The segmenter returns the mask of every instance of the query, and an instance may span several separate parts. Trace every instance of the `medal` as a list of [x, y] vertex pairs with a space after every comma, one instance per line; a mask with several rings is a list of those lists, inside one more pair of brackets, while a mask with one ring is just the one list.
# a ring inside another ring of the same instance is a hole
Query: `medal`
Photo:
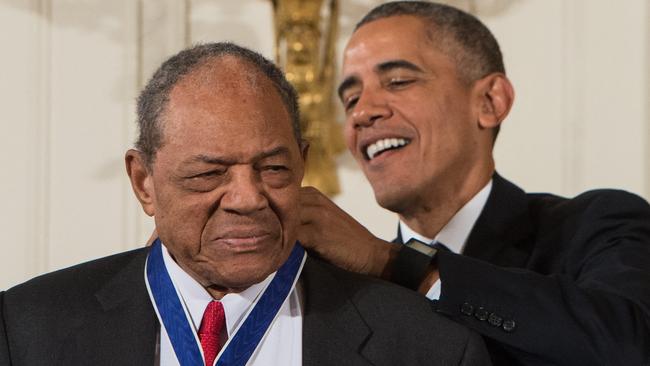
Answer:
[[[257, 348], [261, 340], [267, 332], [277, 315], [281, 307], [295, 286], [306, 258], [306, 252], [297, 241], [288, 259], [278, 270], [272, 280], [257, 298], [240, 324], [221, 350], [215, 361], [215, 366], [244, 366]], [[161, 240], [155, 239], [145, 265], [145, 281], [155, 310], [161, 325], [167, 332], [175, 354], [181, 366], [204, 366], [204, 359], [199, 340], [188, 313], [181, 301], [180, 296], [171, 279], [163, 260]]]

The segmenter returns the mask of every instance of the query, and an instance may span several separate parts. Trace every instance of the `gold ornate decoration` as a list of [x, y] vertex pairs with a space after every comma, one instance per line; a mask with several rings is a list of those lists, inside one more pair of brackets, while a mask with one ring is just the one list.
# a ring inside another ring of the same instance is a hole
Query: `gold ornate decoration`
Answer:
[[285, 72], [288, 79], [298, 92], [301, 112], [301, 126], [304, 137], [310, 144], [303, 185], [313, 185], [324, 193], [330, 196], [337, 194], [340, 190], [336, 168], [335, 158], [344, 148], [340, 126], [335, 120], [334, 85], [335, 69], [335, 45], [338, 29], [338, 0], [272, 0], [274, 12], [275, 40], [275, 53], [276, 61]]

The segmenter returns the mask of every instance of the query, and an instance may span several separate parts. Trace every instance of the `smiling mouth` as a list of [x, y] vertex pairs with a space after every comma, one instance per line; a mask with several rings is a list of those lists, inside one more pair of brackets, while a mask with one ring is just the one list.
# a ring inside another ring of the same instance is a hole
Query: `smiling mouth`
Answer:
[[377, 157], [383, 153], [387, 151], [393, 150], [400, 149], [406, 146], [410, 143], [410, 140], [402, 138], [385, 138], [376, 141], [366, 146], [365, 151], [365, 158], [369, 161]]

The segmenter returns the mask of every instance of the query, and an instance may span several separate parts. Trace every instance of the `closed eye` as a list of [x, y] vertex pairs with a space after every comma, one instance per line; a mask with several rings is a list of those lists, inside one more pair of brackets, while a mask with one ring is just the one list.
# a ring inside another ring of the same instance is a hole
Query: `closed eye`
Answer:
[[293, 176], [292, 171], [289, 166], [276, 164], [272, 164], [270, 165], [263, 165], [260, 169], [260, 174], [261, 180], [271, 188], [282, 188], [288, 186], [292, 182]]
[[356, 104], [359, 98], [356, 96], [355, 96], [347, 98], [344, 102], [344, 107], [345, 111], [347, 111], [353, 108]]
[[190, 179], [194, 179], [207, 178], [219, 176], [224, 174], [226, 170], [219, 169], [217, 170], [212, 170], [188, 176], [187, 178]]
[[276, 172], [285, 171], [289, 169], [285, 166], [281, 165], [269, 165], [263, 167], [263, 170]]

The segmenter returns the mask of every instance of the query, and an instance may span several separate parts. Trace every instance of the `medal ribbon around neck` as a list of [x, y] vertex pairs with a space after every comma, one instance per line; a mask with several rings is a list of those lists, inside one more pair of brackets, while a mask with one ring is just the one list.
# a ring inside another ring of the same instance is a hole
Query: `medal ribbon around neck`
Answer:
[[[257, 348], [261, 340], [268, 331], [273, 321], [294, 287], [301, 272], [306, 258], [306, 253], [300, 243], [296, 242], [288, 259], [278, 270], [272, 280], [258, 297], [240, 325], [221, 350], [215, 361], [215, 366], [244, 366]], [[177, 358], [181, 366], [204, 366], [204, 361], [200, 343], [189, 316], [171, 279], [163, 260], [161, 240], [156, 239], [152, 246], [145, 265], [145, 279], [158, 319], [167, 332]]]

